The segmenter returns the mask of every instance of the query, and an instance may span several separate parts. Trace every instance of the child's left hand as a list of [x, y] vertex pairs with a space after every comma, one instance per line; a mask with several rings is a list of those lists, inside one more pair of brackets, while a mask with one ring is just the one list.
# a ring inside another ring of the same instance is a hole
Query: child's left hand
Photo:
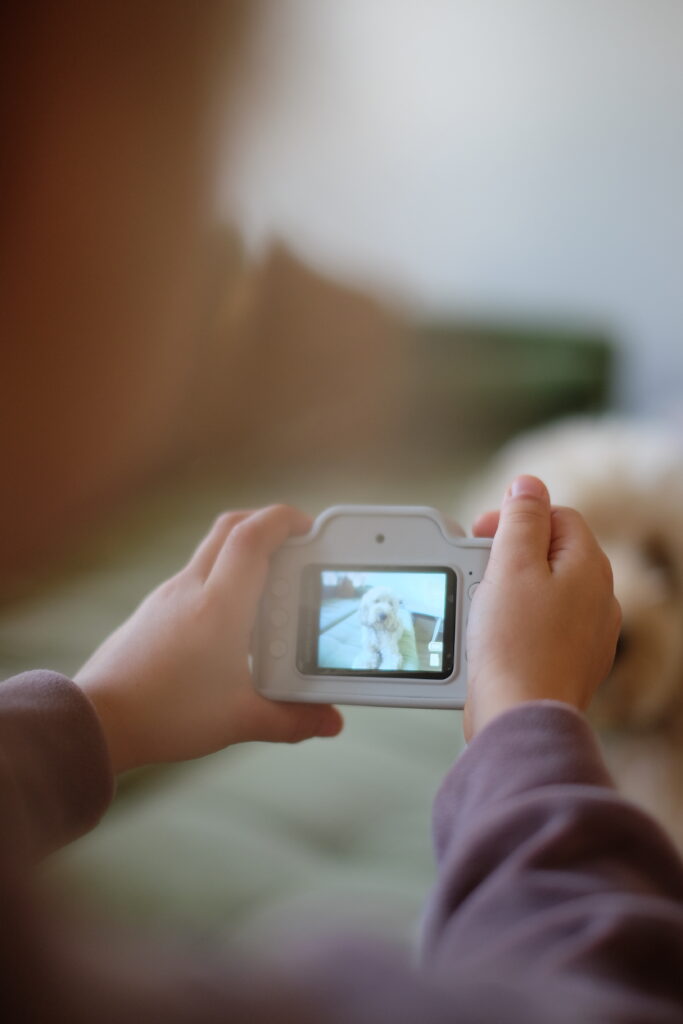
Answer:
[[160, 585], [90, 658], [74, 679], [94, 705], [103, 726], [115, 772], [147, 764], [196, 758], [238, 742], [256, 740], [294, 743], [314, 736], [335, 736], [344, 725], [340, 713], [332, 706], [272, 702], [255, 691], [248, 665], [249, 644], [258, 604], [267, 577], [269, 557], [290, 536], [307, 532], [311, 523], [304, 514], [286, 506], [276, 506], [255, 512], [234, 512], [221, 515], [188, 564], [176, 575]]

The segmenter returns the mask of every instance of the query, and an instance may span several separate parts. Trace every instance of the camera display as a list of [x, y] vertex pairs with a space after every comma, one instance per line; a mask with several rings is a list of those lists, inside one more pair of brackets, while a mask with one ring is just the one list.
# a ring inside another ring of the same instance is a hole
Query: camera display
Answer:
[[453, 649], [456, 576], [448, 567], [332, 566], [308, 565], [303, 571], [297, 661], [300, 672], [317, 675], [399, 676], [409, 678], [442, 679], [453, 671]]

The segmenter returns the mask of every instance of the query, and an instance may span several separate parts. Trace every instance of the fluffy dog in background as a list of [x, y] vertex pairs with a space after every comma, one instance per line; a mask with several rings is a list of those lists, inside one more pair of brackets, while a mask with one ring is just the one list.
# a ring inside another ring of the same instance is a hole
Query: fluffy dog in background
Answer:
[[353, 668], [358, 669], [394, 671], [401, 669], [403, 660], [399, 647], [399, 642], [404, 630], [399, 614], [399, 601], [390, 589], [382, 587], [375, 587], [367, 591], [360, 604], [361, 635], [362, 651], [354, 661]]
[[484, 510], [499, 506], [505, 485], [519, 472], [532, 473], [547, 482], [553, 503], [575, 507], [583, 514], [612, 562], [616, 593], [623, 610], [622, 632], [612, 672], [596, 696], [589, 715], [600, 732], [612, 772], [620, 788], [661, 819], [683, 850], [683, 445], [678, 437], [656, 426], [621, 418], [570, 420], [524, 435], [507, 445], [470, 489], [458, 514], [469, 522]]

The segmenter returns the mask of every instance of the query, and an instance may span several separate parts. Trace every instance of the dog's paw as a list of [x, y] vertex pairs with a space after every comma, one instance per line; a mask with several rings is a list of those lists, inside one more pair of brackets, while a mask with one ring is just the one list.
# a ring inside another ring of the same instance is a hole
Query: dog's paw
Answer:
[[378, 653], [362, 652], [361, 654], [357, 655], [352, 664], [352, 668], [356, 670], [373, 670], [379, 668], [380, 657]]
[[390, 653], [383, 656], [380, 668], [385, 671], [399, 671], [402, 667], [403, 663], [403, 659], [400, 653]]

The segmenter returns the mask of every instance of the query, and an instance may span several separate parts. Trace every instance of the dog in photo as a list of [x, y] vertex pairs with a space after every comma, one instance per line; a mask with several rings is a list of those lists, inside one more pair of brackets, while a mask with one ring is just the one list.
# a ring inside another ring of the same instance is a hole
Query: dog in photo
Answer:
[[361, 640], [362, 648], [353, 665], [353, 669], [395, 671], [401, 670], [403, 661], [399, 646], [399, 642], [404, 631], [404, 627], [400, 618], [400, 602], [389, 588], [376, 586], [365, 593], [360, 603]]

